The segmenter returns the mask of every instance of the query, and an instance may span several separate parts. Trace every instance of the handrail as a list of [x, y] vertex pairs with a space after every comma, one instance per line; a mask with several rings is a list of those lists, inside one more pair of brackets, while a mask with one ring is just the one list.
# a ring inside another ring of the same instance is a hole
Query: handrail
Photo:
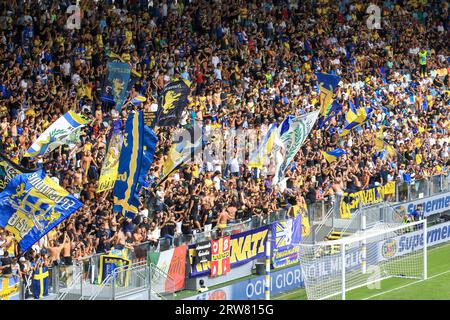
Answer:
[[166, 284], [168, 280], [169, 282], [169, 288], [171, 288], [172, 289], [167, 292], [164, 293], [170, 293], [173, 295], [175, 291], [175, 280], [168, 274], [161, 269], [156, 265], [150, 262], [149, 266], [151, 278], [150, 280], [152, 283], [152, 288], [154, 288], [153, 283], [154, 285], [153, 279], [154, 281], [155, 275], [160, 276], [156, 278], [155, 283], [160, 277], [166, 280]]
[[[82, 272], [78, 272], [80, 273], [76, 273], [73, 277], [72, 283], [71, 284], [67, 286], [66, 290], [64, 291], [59, 295], [58, 294], [57, 300], [65, 300], [65, 299], [69, 293], [71, 293], [72, 290], [79, 282], [82, 287], [82, 276], [83, 276]], [[80, 290], [82, 290], [82, 289], [80, 286]]]
[[101, 284], [100, 284], [96, 287], [94, 293], [86, 300], [96, 300], [96, 299], [99, 295], [106, 287], [107, 284], [111, 284], [111, 279], [112, 279], [114, 275], [114, 271], [113, 273], [108, 274], [106, 278], [103, 280]]

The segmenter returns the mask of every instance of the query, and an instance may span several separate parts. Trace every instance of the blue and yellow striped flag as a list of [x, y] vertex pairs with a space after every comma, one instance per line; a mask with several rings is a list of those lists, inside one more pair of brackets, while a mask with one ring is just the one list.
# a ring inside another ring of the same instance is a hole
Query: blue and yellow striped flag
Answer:
[[153, 161], [158, 139], [156, 135], [148, 126], [144, 124], [144, 116], [143, 111], [131, 113], [126, 122], [124, 138], [119, 159], [119, 165], [117, 179], [114, 186], [114, 205], [113, 210], [116, 212], [121, 212], [124, 216], [132, 218], [137, 214], [140, 203], [139, 198], [139, 192], [143, 185], [151, 165]]
[[340, 148], [335, 149], [335, 150], [327, 152], [325, 151], [321, 151], [322, 154], [327, 161], [329, 163], [330, 163], [337, 160], [340, 157], [345, 154], [349, 154], [346, 151], [341, 148]]

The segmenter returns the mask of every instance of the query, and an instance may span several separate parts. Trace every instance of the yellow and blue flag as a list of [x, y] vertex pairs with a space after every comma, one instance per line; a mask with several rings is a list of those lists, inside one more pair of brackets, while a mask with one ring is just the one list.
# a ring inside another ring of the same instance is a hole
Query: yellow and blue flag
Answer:
[[123, 137], [122, 133], [120, 129], [121, 124], [121, 120], [114, 120], [113, 125], [113, 132], [110, 139], [107, 153], [106, 153], [98, 183], [98, 186], [96, 192], [101, 192], [112, 189], [117, 179], [118, 171], [119, 159], [122, 146], [123, 142]]
[[[373, 110], [372, 108], [358, 108], [357, 111], [356, 118], [354, 118], [354, 114], [350, 116], [346, 115], [347, 123], [343, 130], [341, 134], [341, 136], [345, 136], [346, 135], [352, 130], [355, 128], [360, 126], [370, 119], [370, 115]], [[348, 113], [355, 113], [351, 110], [350, 109]]]
[[176, 126], [181, 119], [182, 112], [189, 103], [188, 99], [190, 92], [190, 87], [191, 83], [187, 79], [182, 79], [168, 84], [164, 87], [163, 91], [160, 97], [159, 107], [157, 113], [155, 121], [155, 125], [160, 126]]
[[21, 300], [20, 297], [20, 278], [17, 276], [12, 276], [8, 277], [0, 277], [0, 301], [11, 300]]
[[257, 149], [253, 152], [249, 161], [249, 168], [257, 168], [261, 169], [263, 165], [266, 160], [270, 155], [272, 150], [275, 136], [277, 127], [277, 123], [273, 123], [269, 128], [261, 143]]
[[147, 100], [145, 96], [141, 95], [137, 95], [139, 96], [134, 97], [131, 101], [132, 104], [136, 106], [140, 105], [141, 104]]
[[72, 143], [82, 127], [83, 127], [90, 121], [81, 115], [71, 111], [69, 111], [57, 120], [45, 130], [31, 146], [25, 154], [24, 157], [31, 157], [44, 155], [62, 145]]
[[164, 163], [163, 168], [163, 177], [161, 180], [160, 184], [169, 177], [172, 172], [173, 172], [182, 165], [190, 162], [194, 160], [194, 155], [202, 150], [202, 135], [195, 133], [201, 132], [201, 128], [196, 124], [192, 127], [187, 129], [186, 134], [180, 135], [179, 140], [173, 143], [169, 152], [167, 159]]
[[329, 164], [330, 163], [334, 161], [335, 161], [343, 155], [345, 154], [349, 154], [346, 151], [341, 148], [334, 149], [336, 150], [325, 152], [327, 151], [321, 151], [322, 154]]
[[354, 103], [351, 101], [349, 101], [349, 110], [346, 114], [345, 116], [347, 123], [351, 123], [353, 121], [358, 118], [358, 112], [356, 108]]
[[139, 197], [139, 193], [143, 185], [151, 165], [153, 161], [158, 139], [156, 135], [144, 122], [144, 116], [143, 111], [131, 113], [126, 121], [124, 138], [120, 154], [119, 161], [117, 179], [114, 186], [114, 204], [113, 211], [120, 212], [127, 217], [134, 217], [138, 212], [138, 208], [140, 204]]
[[24, 252], [51, 230], [81, 207], [82, 203], [76, 198], [65, 190], [49, 177], [45, 175], [44, 171], [41, 170], [36, 172], [21, 174], [14, 177], [0, 194], [0, 226], [11, 232], [20, 246]]
[[340, 81], [340, 77], [335, 75], [328, 74], [322, 73], [314, 73], [317, 77], [318, 83], [319, 96], [320, 106], [320, 113], [319, 126], [321, 127], [324, 121], [323, 122], [324, 117], [328, 116], [330, 112], [333, 100], [333, 96], [335, 88], [336, 88]]
[[33, 282], [34, 293], [35, 299], [41, 299], [46, 296], [48, 296], [49, 278], [49, 274], [48, 267], [44, 266], [41, 266], [33, 271], [33, 277], [32, 284]]

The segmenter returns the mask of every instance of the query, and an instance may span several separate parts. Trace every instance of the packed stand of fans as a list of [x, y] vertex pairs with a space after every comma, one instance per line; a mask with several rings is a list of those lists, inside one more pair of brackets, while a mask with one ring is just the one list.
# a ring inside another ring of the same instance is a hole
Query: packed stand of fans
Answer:
[[[315, 201], [332, 199], [334, 195], [366, 189], [392, 181], [408, 181], [445, 173], [449, 164], [449, 56], [448, 3], [441, 1], [375, 1], [382, 9], [381, 29], [367, 28], [366, 3], [351, 1], [252, 1], [217, 0], [213, 1], [115, 1], [113, 5], [103, 1], [79, 1], [82, 11], [81, 30], [65, 30], [69, 1], [9, 1], [0, 3], [0, 151], [15, 162], [29, 168], [41, 167], [66, 190], [80, 199], [85, 205], [53, 230], [28, 252], [25, 259], [17, 259], [19, 251], [11, 233], [0, 229], [0, 245], [5, 255], [0, 268], [3, 273], [23, 272], [23, 261], [72, 264], [72, 259], [150, 241], [156, 245], [160, 237], [172, 237], [177, 233], [190, 234], [196, 229], [206, 229], [259, 217], [281, 210], [300, 212]], [[270, 185], [274, 168], [263, 169], [258, 176], [247, 165], [249, 159], [238, 159], [237, 153], [231, 155], [226, 163], [189, 163], [160, 185], [163, 165], [172, 143], [173, 128], [155, 128], [159, 141], [139, 214], [134, 220], [124, 219], [112, 210], [112, 192], [95, 193], [113, 121], [117, 116], [125, 122], [130, 109], [117, 114], [99, 98], [106, 72], [107, 52], [116, 52], [143, 76], [129, 95], [143, 94], [147, 99], [139, 109], [156, 111], [158, 95], [166, 84], [176, 79], [185, 78], [192, 82], [192, 95], [180, 127], [199, 122], [206, 132], [219, 127], [221, 132], [242, 129], [264, 134], [272, 122], [280, 122], [288, 115], [300, 115], [320, 108], [315, 72], [336, 74], [342, 79], [334, 98], [345, 108], [320, 129], [315, 127], [296, 157], [293, 169], [287, 172], [286, 191]], [[69, 110], [86, 114], [93, 120], [84, 130], [79, 144], [74, 148], [64, 146], [44, 157], [29, 158], [23, 157], [28, 148], [49, 125]], [[350, 100], [364, 107], [373, 106], [374, 111], [368, 123], [344, 137], [340, 137]], [[382, 160], [374, 154], [373, 138], [382, 128], [385, 139], [399, 152]], [[337, 148], [342, 147], [348, 154], [331, 163], [326, 161], [320, 152]], [[419, 64], [419, 53], [426, 49], [426, 64]], [[421, 164], [416, 163], [416, 154], [421, 154]]]

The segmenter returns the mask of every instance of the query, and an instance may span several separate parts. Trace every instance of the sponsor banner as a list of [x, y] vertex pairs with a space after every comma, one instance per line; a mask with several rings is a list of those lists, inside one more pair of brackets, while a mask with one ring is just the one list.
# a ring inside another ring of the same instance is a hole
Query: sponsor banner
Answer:
[[[113, 273], [115, 269], [120, 268], [125, 266], [129, 267], [131, 264], [130, 260], [121, 255], [110, 254], [110, 255], [100, 255], [99, 269], [98, 282], [100, 285], [109, 275]], [[128, 284], [130, 274], [129, 270], [125, 270], [125, 272], [122, 271], [117, 274], [116, 286], [126, 287]]]
[[195, 245], [195, 251], [193, 257], [193, 263], [196, 264], [203, 263], [209, 261], [211, 261], [211, 241], [202, 241], [204, 242], [200, 242]]
[[230, 236], [226, 236], [217, 240], [211, 240], [211, 262], [210, 266], [211, 272], [210, 276], [213, 277], [223, 275], [230, 271]]
[[[367, 252], [376, 252], [376, 254], [367, 254], [367, 266], [375, 265], [382, 261], [414, 251], [423, 248], [423, 235], [421, 230], [417, 231], [383, 241], [381, 241], [367, 244]], [[302, 266], [308, 277], [325, 279], [328, 277], [335, 277], [337, 272], [340, 272], [342, 265], [340, 252], [337, 249], [334, 253], [323, 256], [320, 263], [304, 264]], [[436, 225], [428, 229], [428, 245], [433, 246], [445, 242], [450, 241], [450, 222]], [[363, 259], [363, 252], [360, 246], [346, 250], [346, 271], [350, 271], [355, 270], [361, 267]]]
[[273, 268], [279, 268], [294, 264], [299, 262], [299, 246], [294, 246], [293, 243], [299, 243], [301, 239], [301, 214], [296, 217], [298, 218], [281, 221], [278, 221], [272, 224], [272, 264]]
[[148, 262], [155, 265], [172, 279], [174, 280], [172, 282], [159, 273], [154, 273], [152, 280], [153, 289], [157, 292], [172, 292], [184, 289], [185, 274], [186, 268], [186, 261], [187, 245], [183, 245], [172, 249], [160, 252], [149, 252], [148, 257]]
[[[387, 240], [383, 242], [379, 243], [379, 249], [378, 251], [379, 261], [382, 261], [406, 254], [418, 250], [422, 250], [424, 242], [422, 229], [417, 231], [413, 232]], [[427, 238], [428, 246], [433, 246], [441, 243], [450, 241], [450, 221], [442, 224], [436, 225], [428, 228], [427, 233]]]
[[370, 205], [379, 203], [384, 201], [384, 196], [387, 195], [395, 194], [395, 182], [391, 181], [385, 185], [366, 190], [362, 190], [358, 192], [352, 193], [344, 193], [344, 199], [340, 203], [340, 218], [350, 218], [353, 210], [357, 209], [359, 205]]
[[[268, 232], [268, 226], [264, 226], [259, 228], [236, 234], [231, 235], [230, 248], [230, 268], [236, 267], [247, 263], [255, 259], [262, 258], [265, 256], [265, 251]], [[193, 263], [193, 256], [195, 256], [195, 245], [191, 245], [189, 248], [189, 260], [190, 268], [189, 277], [191, 278], [201, 276], [210, 275], [210, 262], [206, 262], [197, 264]]]
[[396, 211], [400, 214], [404, 215], [405, 214], [412, 214], [418, 205], [422, 205], [424, 216], [425, 217], [447, 211], [450, 211], [450, 193], [445, 193], [438, 195], [434, 196], [420, 199], [415, 201], [404, 204], [399, 205], [395, 207]]
[[13, 276], [9, 277], [1, 277], [0, 280], [0, 301], [3, 300], [20, 300], [20, 278], [16, 276]]
[[[254, 278], [235, 283], [227, 286], [206, 292], [184, 299], [187, 300], [256, 300], [265, 298], [265, 276], [259, 276]], [[271, 295], [273, 296], [302, 287], [304, 283], [301, 272], [301, 266], [297, 265], [292, 267], [276, 271], [271, 273]]]

